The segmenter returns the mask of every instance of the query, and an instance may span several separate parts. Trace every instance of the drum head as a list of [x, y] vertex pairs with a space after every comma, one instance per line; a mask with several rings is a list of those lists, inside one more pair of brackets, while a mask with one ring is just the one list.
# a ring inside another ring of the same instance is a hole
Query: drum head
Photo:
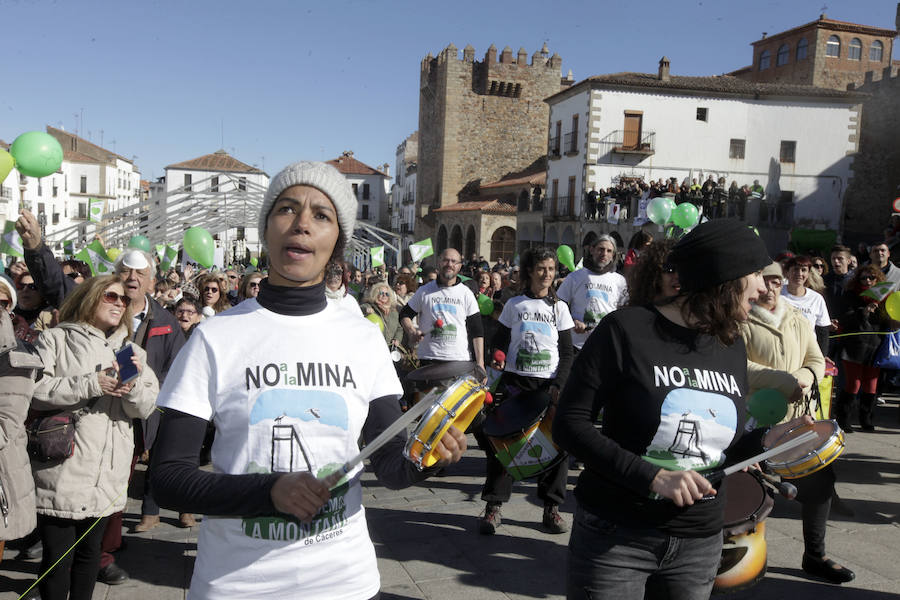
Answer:
[[450, 379], [451, 380], [463, 376], [472, 374], [476, 366], [474, 362], [466, 361], [448, 361], [444, 362], [439, 362], [415, 369], [406, 375], [407, 380], [415, 382], [436, 382]]
[[486, 417], [482, 429], [485, 434], [492, 437], [503, 438], [521, 432], [540, 420], [544, 412], [550, 404], [551, 399], [548, 393], [541, 390], [523, 391], [514, 397], [502, 403]]
[[776, 445], [780, 444], [795, 438], [811, 430], [815, 432], [817, 437], [809, 442], [788, 450], [777, 455], [768, 461], [770, 464], [775, 465], [787, 464], [806, 457], [815, 450], [826, 446], [830, 438], [837, 433], [837, 429], [833, 421], [817, 421], [811, 425], [805, 425], [797, 427], [781, 437], [777, 440]]
[[769, 514], [765, 509], [769, 497], [763, 485], [753, 476], [748, 473], [740, 471], [729, 475], [725, 479], [727, 497], [723, 525], [725, 530], [730, 530], [744, 523], [748, 523], [748, 529], [753, 527], [755, 523]]

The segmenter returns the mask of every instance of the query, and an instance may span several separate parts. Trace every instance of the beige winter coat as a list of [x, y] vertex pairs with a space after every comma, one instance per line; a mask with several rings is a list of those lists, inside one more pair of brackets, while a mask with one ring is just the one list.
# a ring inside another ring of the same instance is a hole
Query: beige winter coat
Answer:
[[[806, 397], [812, 389], [814, 372], [817, 380], [821, 381], [824, 375], [825, 361], [817, 342], [815, 333], [810, 323], [800, 311], [779, 297], [774, 312], [758, 306], [753, 306], [748, 322], [741, 324], [741, 332], [747, 348], [748, 364], [749, 396], [759, 389], [774, 388], [790, 399], [798, 383], [806, 386]], [[783, 422], [803, 414], [806, 401], [791, 404]]]
[[36, 384], [32, 406], [35, 410], [77, 410], [79, 416], [76, 427], [74, 456], [60, 462], [32, 462], [36, 491], [37, 512], [61, 518], [80, 519], [110, 514], [124, 508], [133, 450], [132, 418], [146, 418], [155, 408], [158, 383], [153, 371], [146, 366], [146, 355], [140, 347], [128, 341], [142, 365], [141, 373], [130, 393], [120, 398], [102, 394], [97, 376], [98, 371], [109, 369], [115, 360], [114, 353], [126, 343], [127, 330], [122, 326], [108, 337], [98, 329], [88, 324], [67, 322], [43, 332], [35, 344], [44, 366], [44, 375]]
[[7, 522], [0, 515], [0, 541], [15, 540], [28, 534], [36, 525], [34, 485], [27, 452], [27, 438], [24, 425], [32, 395], [35, 379], [39, 377], [41, 363], [39, 357], [29, 348], [17, 342], [9, 315], [5, 310], [0, 309], [0, 487], [5, 495], [8, 508]]

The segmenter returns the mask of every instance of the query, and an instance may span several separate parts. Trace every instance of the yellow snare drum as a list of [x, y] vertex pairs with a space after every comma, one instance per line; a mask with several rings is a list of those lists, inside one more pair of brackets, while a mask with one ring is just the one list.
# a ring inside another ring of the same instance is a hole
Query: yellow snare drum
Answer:
[[426, 411], [407, 441], [403, 453], [405, 457], [415, 464], [419, 470], [433, 466], [440, 458], [436, 451], [436, 445], [452, 424], [462, 431], [466, 429], [482, 408], [485, 396], [485, 389], [474, 377], [467, 376], [458, 379], [446, 385], [440, 384], [431, 389], [420, 401], [430, 403], [431, 407]]
[[813, 431], [817, 434], [817, 438], [808, 443], [786, 451], [776, 456], [777, 460], [770, 460], [766, 461], [771, 471], [785, 479], [797, 479], [813, 473], [834, 462], [842, 453], [844, 449], [844, 433], [834, 420], [821, 420], [809, 425], [803, 425], [791, 429], [777, 440], [773, 447], [790, 440], [809, 431]]

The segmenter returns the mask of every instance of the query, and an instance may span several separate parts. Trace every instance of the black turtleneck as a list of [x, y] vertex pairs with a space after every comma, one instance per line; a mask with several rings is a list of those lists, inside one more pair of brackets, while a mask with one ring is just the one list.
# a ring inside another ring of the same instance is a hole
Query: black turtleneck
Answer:
[[265, 278], [260, 283], [260, 289], [257, 300], [261, 306], [273, 312], [291, 316], [305, 316], [317, 313], [325, 309], [327, 305], [324, 280], [317, 284], [305, 287], [294, 287], [278, 286], [270, 283], [269, 279]]
[[[160, 506], [187, 512], [209, 515], [250, 517], [279, 514], [271, 500], [271, 488], [282, 473], [231, 475], [200, 470], [198, 460], [207, 425], [204, 419], [169, 408], [164, 411], [158, 435], [152, 451], [151, 480], [154, 496]], [[267, 278], [261, 281], [257, 301], [265, 309], [288, 316], [306, 316], [318, 313], [327, 307], [324, 282], [309, 287], [288, 287], [272, 285]], [[431, 468], [420, 472], [401, 455], [407, 437], [404, 432], [391, 440], [370, 458], [370, 467], [382, 484], [391, 489], [399, 489], [420, 482], [440, 469]], [[370, 441], [402, 415], [396, 397], [383, 397], [371, 401], [362, 433], [364, 440]]]

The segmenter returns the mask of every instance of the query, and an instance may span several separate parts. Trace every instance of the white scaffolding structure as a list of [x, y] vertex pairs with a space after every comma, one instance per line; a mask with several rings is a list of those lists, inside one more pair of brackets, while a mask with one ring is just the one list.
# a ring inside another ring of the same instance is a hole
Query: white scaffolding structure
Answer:
[[[219, 234], [219, 246], [229, 251], [228, 231], [238, 228], [256, 229], [266, 187], [233, 173], [219, 172], [168, 192], [164, 198], [150, 198], [104, 214], [100, 223], [83, 221], [49, 234], [46, 241], [52, 246], [67, 240], [74, 240], [77, 246], [86, 244], [96, 235], [100, 236], [105, 247], [125, 247], [132, 236], [145, 235], [152, 244], [182, 244], [184, 231], [193, 226], [202, 227], [214, 235]], [[347, 245], [348, 259], [362, 269], [370, 266], [370, 247], [380, 245], [390, 248], [398, 256], [399, 234], [358, 221], [353, 236]]]

